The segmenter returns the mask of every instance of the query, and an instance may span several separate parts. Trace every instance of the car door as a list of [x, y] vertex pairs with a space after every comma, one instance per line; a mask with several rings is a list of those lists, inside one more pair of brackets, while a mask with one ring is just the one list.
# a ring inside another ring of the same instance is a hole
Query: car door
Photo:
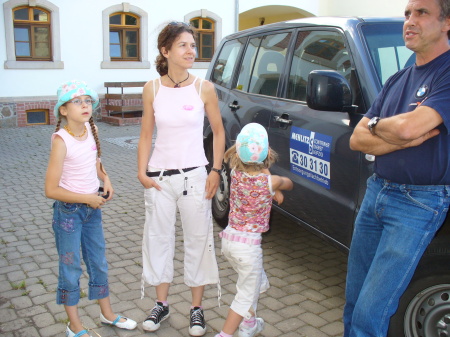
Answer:
[[[273, 97], [277, 95], [279, 82], [285, 63], [287, 49], [292, 32], [288, 31], [269, 33], [250, 36], [245, 43], [245, 50], [241, 58], [242, 60], [235, 69], [235, 78], [230, 90], [223, 90], [217, 87], [221, 108], [221, 113], [230, 117], [224, 118], [225, 128], [229, 134], [227, 138], [233, 142], [243, 126], [251, 122], [258, 122], [268, 130], [274, 101]], [[235, 46], [244, 44], [244, 38], [233, 41]]]
[[354, 122], [349, 113], [311, 110], [306, 103], [306, 91], [309, 72], [316, 70], [336, 70], [353, 83], [353, 91], [358, 93], [356, 79], [353, 78], [350, 55], [346, 47], [343, 34], [338, 30], [323, 30], [305, 29], [298, 31], [292, 53], [289, 74], [286, 79], [286, 89], [284, 93], [284, 99], [278, 100], [273, 109], [269, 131], [270, 146], [279, 153], [279, 160], [271, 169], [272, 173], [287, 176], [295, 183], [293, 191], [286, 192], [284, 202], [280, 207], [285, 211], [306, 224], [315, 231], [333, 240], [346, 247], [350, 244], [355, 213], [360, 192], [360, 169], [361, 153], [349, 149], [349, 139], [353, 131]]

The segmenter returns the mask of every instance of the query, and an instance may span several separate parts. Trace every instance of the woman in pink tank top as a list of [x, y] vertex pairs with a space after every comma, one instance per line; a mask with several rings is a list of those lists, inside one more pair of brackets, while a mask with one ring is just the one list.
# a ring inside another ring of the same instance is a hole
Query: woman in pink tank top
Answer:
[[[184, 283], [191, 288], [192, 296], [188, 331], [191, 336], [202, 336], [207, 332], [203, 313], [202, 302], [205, 284], [219, 284], [218, 268], [215, 255], [212, 218], [211, 213], [211, 200], [219, 186], [225, 143], [224, 130], [214, 85], [208, 81], [201, 80], [188, 72], [196, 58], [195, 30], [190, 25], [180, 22], [171, 22], [164, 27], [158, 37], [158, 46], [159, 54], [156, 60], [156, 68], [161, 77], [146, 83], [143, 90], [143, 113], [140, 138], [138, 145], [138, 179], [145, 188], [144, 192], [146, 211], [142, 250], [143, 258], [142, 289], [141, 293], [143, 298], [145, 283], [156, 287], [155, 305], [143, 323], [143, 330], [148, 331], [156, 331], [162, 322], [169, 317], [168, 293], [174, 274], [175, 228], [177, 207], [179, 211], [183, 229], [185, 257], [184, 262]], [[213, 133], [213, 161], [209, 175], [204, 166], [208, 164], [203, 147], [203, 126], [205, 114], [209, 120]], [[152, 140], [155, 127], [158, 133], [152, 150]]]

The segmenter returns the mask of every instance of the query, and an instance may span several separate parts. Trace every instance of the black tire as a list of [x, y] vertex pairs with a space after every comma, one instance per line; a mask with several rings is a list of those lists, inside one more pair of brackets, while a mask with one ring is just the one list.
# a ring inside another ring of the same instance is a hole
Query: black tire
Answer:
[[215, 220], [219, 225], [220, 227], [225, 228], [228, 224], [228, 218], [230, 207], [229, 203], [230, 189], [230, 179], [229, 170], [227, 166], [223, 164], [222, 169], [220, 184], [215, 195], [212, 200], [212, 214]]
[[[219, 187], [216, 192], [212, 200], [212, 215], [215, 220], [220, 227], [224, 228], [228, 225], [229, 206], [230, 184], [230, 172], [228, 166], [223, 162]], [[213, 150], [212, 137], [204, 144], [206, 156], [210, 164], [213, 163]], [[209, 166], [208, 171], [211, 170]]]
[[409, 286], [401, 298], [397, 312], [391, 317], [388, 337], [442, 337], [450, 336], [450, 270], [444, 266], [445, 270], [435, 271], [424, 276], [413, 279]]

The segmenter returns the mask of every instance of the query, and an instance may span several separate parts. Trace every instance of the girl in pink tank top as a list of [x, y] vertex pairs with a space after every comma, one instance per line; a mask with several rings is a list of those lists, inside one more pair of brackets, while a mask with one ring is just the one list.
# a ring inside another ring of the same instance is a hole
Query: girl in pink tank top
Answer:
[[[59, 260], [59, 270], [56, 302], [63, 305], [70, 321], [66, 328], [66, 337], [90, 337], [88, 330], [83, 326], [79, 316], [77, 307], [80, 297], [81, 258], [80, 247], [83, 252], [83, 256], [89, 276], [89, 300], [98, 300], [101, 310], [100, 319], [102, 323], [125, 329], [134, 329], [138, 324], [133, 320], [114, 314], [109, 300], [108, 268], [105, 253], [105, 242], [102, 225], [101, 207], [112, 198], [114, 190], [107, 174], [100, 161], [101, 151], [97, 133], [92, 116], [93, 109], [99, 104], [98, 94], [81, 81], [69, 81], [61, 85], [57, 92], [58, 100], [53, 112], [58, 122], [52, 138], [52, 145], [45, 183], [45, 192], [47, 197], [55, 200], [53, 207], [53, 227]], [[104, 184], [104, 195], [99, 194], [99, 178]], [[67, 123], [60, 129], [63, 119]]]
[[[225, 135], [214, 85], [208, 81], [200, 80], [188, 72], [196, 59], [195, 30], [190, 25], [180, 22], [171, 22], [164, 27], [158, 37], [158, 46], [159, 54], [156, 60], [156, 68], [161, 78], [147, 82], [143, 90], [143, 113], [140, 137], [138, 145], [138, 178], [145, 189], [144, 195], [146, 208], [142, 250], [143, 264], [141, 295], [144, 296], [144, 285], [148, 284], [156, 288], [156, 303], [143, 323], [143, 330], [155, 332], [170, 314], [168, 300], [169, 288], [174, 276], [173, 259], [174, 255], [175, 229], [178, 208], [183, 227], [185, 259], [184, 268], [184, 283], [191, 288], [192, 296], [188, 333], [192, 336], [203, 336], [207, 331], [203, 313], [202, 302], [205, 284], [219, 284], [219, 276], [214, 247], [213, 226], [211, 211], [211, 200], [219, 186], [225, 143]], [[203, 146], [203, 125], [206, 114], [213, 132], [213, 161], [208, 175], [205, 167], [208, 163]], [[152, 149], [152, 140], [155, 127], [157, 131], [154, 149]]]

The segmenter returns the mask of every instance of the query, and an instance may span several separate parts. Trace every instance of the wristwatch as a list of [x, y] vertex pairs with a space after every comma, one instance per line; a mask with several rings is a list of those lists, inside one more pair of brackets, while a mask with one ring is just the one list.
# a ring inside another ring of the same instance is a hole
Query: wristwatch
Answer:
[[211, 171], [217, 172], [220, 176], [222, 171], [221, 169], [217, 169], [213, 167], [212, 166]]
[[372, 135], [376, 135], [375, 131], [375, 127], [378, 123], [380, 119], [380, 117], [375, 117], [371, 118], [367, 125], [369, 130], [370, 131]]

